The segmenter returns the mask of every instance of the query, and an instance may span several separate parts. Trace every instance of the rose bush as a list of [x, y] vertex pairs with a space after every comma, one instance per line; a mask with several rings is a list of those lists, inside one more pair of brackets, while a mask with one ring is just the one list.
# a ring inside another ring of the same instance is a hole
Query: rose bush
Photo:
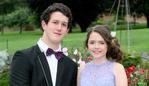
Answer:
[[[142, 59], [141, 57], [142, 56], [138, 54], [134, 54], [133, 56], [130, 54], [125, 54], [123, 60], [122, 59], [122, 64], [124, 65], [126, 72], [126, 73], [128, 80], [128, 85], [131, 86], [149, 86], [149, 62]], [[69, 56], [72, 57], [73, 60], [79, 64], [84, 64], [84, 62], [86, 63], [92, 60], [93, 59], [92, 57], [87, 50], [73, 49], [73, 51], [72, 49], [70, 53], [69, 51]]]

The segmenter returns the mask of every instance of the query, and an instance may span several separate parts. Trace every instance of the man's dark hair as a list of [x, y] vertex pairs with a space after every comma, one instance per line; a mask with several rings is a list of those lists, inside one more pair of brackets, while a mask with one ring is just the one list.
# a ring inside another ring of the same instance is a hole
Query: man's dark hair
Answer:
[[44, 20], [46, 24], [49, 22], [51, 15], [53, 12], [60, 12], [67, 17], [68, 17], [69, 21], [68, 19], [68, 28], [70, 28], [72, 21], [72, 14], [70, 9], [68, 9], [70, 8], [65, 5], [61, 3], [55, 3], [51, 5], [46, 9], [44, 10], [40, 17], [40, 21]]

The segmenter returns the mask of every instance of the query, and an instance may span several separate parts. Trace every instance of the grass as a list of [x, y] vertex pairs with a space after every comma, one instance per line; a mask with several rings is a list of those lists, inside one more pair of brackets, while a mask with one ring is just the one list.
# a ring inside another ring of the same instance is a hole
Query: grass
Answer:
[[[42, 34], [41, 32], [37, 31], [35, 32], [23, 32], [23, 34], [21, 34], [21, 35], [16, 32], [8, 32], [3, 35], [0, 36], [0, 50], [3, 50], [8, 48], [8, 50], [9, 54], [13, 54], [17, 51], [15, 50], [20, 50], [26, 48], [27, 48], [35, 44], [36, 44], [36, 43]], [[129, 45], [130, 49], [129, 48], [130, 52], [134, 51], [139, 52], [149, 52], [149, 48], [148, 43], [149, 45], [149, 39], [148, 35], [149, 33], [149, 29], [147, 28], [143, 28], [145, 29], [130, 30], [130, 38], [129, 36], [130, 42], [130, 47]], [[65, 38], [62, 43], [64, 47], [73, 48], [84, 48], [84, 41], [86, 37], [85, 38], [86, 34], [87, 33], [69, 33]], [[126, 52], [128, 51], [128, 43], [127, 38], [128, 40], [127, 33], [128, 35], [127, 30], [120, 30], [122, 31], [117, 31], [117, 37], [118, 37], [121, 44], [123, 50]]]
[[10, 86], [8, 85], [9, 83], [8, 78], [9, 80], [9, 75], [8, 70], [6, 70], [1, 74], [0, 72], [0, 86]]
[[[119, 31], [118, 32], [117, 38], [118, 37], [122, 47], [124, 51], [128, 51], [128, 45], [129, 45], [129, 53], [130, 52], [134, 52], [132, 51], [139, 52], [149, 52], [149, 46], [147, 46], [149, 43], [149, 39], [148, 35], [149, 33], [149, 29], [148, 28], [144, 29], [130, 30], [129, 34], [130, 33], [129, 37], [128, 38], [128, 33], [127, 30]], [[129, 38], [129, 43], [130, 44], [128, 44], [128, 40]], [[121, 32], [121, 36], [120, 34]]]
[[5, 34], [0, 36], [0, 50], [3, 50], [8, 48], [8, 52], [12, 54], [17, 50], [23, 49], [31, 46], [36, 43], [36, 42], [40, 36], [41, 34], [38, 32], [25, 32], [22, 34], [21, 35], [15, 32], [8, 32], [10, 33], [5, 33]]
[[[20, 50], [26, 48], [27, 48], [35, 44], [37, 44], [36, 43], [40, 37], [41, 37], [42, 33], [38, 31], [34, 32], [24, 32], [21, 35], [16, 32], [8, 32], [3, 35], [0, 35], [0, 50], [2, 50], [7, 49], [8, 46], [8, 52], [12, 55], [16, 52], [16, 50]], [[149, 52], [149, 45], [148, 47], [149, 42], [149, 38], [148, 33], [149, 35], [149, 30], [148, 28], [144, 28], [144, 29], [131, 30], [130, 33], [130, 52], [140, 52], [138, 53], [145, 52]], [[75, 48], [84, 48], [84, 41], [86, 37], [86, 33], [69, 33], [68, 36], [66, 36], [62, 43], [64, 47], [68, 47], [68, 49]], [[120, 30], [122, 31], [117, 31], [117, 37], [118, 37], [122, 47], [123, 51], [127, 52], [128, 49], [127, 44], [127, 30]], [[7, 72], [0, 75], [0, 86], [8, 86], [8, 81], [9, 75], [8, 77], [8, 72]]]
[[[148, 35], [149, 33], [149, 29], [147, 28], [143, 28], [145, 29], [140, 29], [130, 30], [129, 33], [130, 34], [128, 38], [128, 31], [126, 30], [121, 30], [117, 31], [117, 38], [118, 38], [121, 45], [123, 51], [127, 53], [133, 52], [137, 52], [139, 53], [144, 52], [148, 52], [149, 54], [149, 46], [147, 46], [149, 43], [149, 39]], [[64, 40], [63, 43], [66, 47], [71, 48], [71, 47], [80, 48], [84, 48], [84, 42], [86, 37], [86, 33], [73, 33], [69, 34]], [[129, 45], [128, 43], [129, 41]]]
[[84, 48], [84, 43], [86, 36], [85, 38], [86, 34], [87, 33], [70, 33], [70, 35], [69, 33], [67, 37], [66, 35], [66, 37], [63, 41], [63, 42], [64, 47], [73, 48], [71, 47], [80, 48]]

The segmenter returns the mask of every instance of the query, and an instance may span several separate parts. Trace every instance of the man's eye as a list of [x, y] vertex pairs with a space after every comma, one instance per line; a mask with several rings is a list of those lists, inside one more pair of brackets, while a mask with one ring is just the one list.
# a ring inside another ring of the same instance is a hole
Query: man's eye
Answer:
[[63, 23], [65, 24], [61, 24], [65, 27], [67, 27], [67, 24]]
[[53, 22], [54, 24], [58, 24], [58, 22]]

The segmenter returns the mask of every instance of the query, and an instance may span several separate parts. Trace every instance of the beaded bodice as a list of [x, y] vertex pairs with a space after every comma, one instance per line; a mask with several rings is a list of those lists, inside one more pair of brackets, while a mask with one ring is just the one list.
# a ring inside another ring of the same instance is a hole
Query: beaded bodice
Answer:
[[106, 63], [99, 64], [95, 64], [92, 62], [87, 63], [85, 67], [80, 73], [80, 86], [115, 86], [115, 79], [113, 73], [113, 62], [109, 61], [104, 62]]

